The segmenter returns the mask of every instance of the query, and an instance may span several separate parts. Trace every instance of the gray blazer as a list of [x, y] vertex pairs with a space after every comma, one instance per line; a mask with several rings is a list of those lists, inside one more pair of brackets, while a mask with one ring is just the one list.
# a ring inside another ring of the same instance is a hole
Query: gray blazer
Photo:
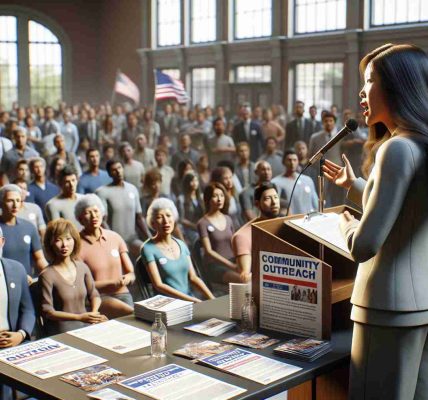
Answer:
[[342, 225], [341, 229], [346, 239], [352, 255], [356, 261], [360, 263], [351, 300], [354, 305], [371, 309], [391, 311], [408, 312], [428, 310], [428, 140], [412, 135], [399, 135], [388, 140], [379, 148], [374, 166], [367, 183], [362, 179], [358, 179], [348, 193], [348, 198], [364, 209], [361, 221], [352, 221]]

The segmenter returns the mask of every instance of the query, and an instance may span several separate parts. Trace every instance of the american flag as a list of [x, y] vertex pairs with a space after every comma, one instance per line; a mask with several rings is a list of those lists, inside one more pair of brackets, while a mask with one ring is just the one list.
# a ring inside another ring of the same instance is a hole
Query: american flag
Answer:
[[127, 97], [133, 100], [135, 104], [139, 104], [140, 100], [140, 92], [138, 88], [131, 79], [124, 74], [119, 71], [116, 76], [116, 80], [114, 88], [114, 91]]
[[173, 98], [177, 100], [178, 103], [186, 103], [190, 98], [185, 90], [183, 83], [179, 80], [175, 79], [164, 73], [156, 69], [155, 74], [156, 81], [155, 92], [155, 101], [160, 100]]

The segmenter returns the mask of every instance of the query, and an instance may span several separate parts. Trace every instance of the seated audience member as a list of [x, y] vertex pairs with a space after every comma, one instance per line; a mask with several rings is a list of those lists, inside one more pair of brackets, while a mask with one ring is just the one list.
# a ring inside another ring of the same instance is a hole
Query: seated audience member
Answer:
[[175, 170], [176, 170], [180, 162], [184, 160], [190, 160], [195, 166], [199, 158], [199, 152], [191, 147], [192, 142], [189, 134], [185, 133], [180, 135], [179, 142], [179, 148], [177, 152], [172, 156], [170, 166]]
[[173, 178], [175, 173], [173, 169], [167, 164], [168, 157], [168, 153], [165, 147], [158, 146], [155, 151], [155, 158], [157, 165], [157, 169], [162, 176], [162, 181], [161, 192], [169, 196], [171, 193], [171, 182]]
[[16, 169], [16, 178], [14, 179], [21, 179], [28, 183], [30, 182], [30, 174], [29, 169], [28, 160], [24, 159], [22, 159], [17, 162]]
[[182, 193], [182, 189], [183, 179], [188, 173], [194, 172], [194, 165], [190, 159], [185, 159], [180, 161], [176, 170], [176, 174], [171, 181], [171, 196], [174, 200]]
[[234, 229], [232, 220], [228, 214], [229, 200], [229, 196], [225, 188], [221, 183], [213, 182], [206, 187], [204, 191], [204, 198], [206, 214], [198, 221], [197, 226], [204, 252], [204, 265], [207, 278], [210, 282], [218, 283], [241, 282], [237, 269], [231, 245], [231, 239], [234, 233]]
[[236, 149], [238, 160], [235, 165], [235, 169], [234, 171], [243, 189], [247, 188], [256, 181], [256, 177], [254, 172], [255, 168], [255, 163], [250, 160], [250, 150], [249, 146], [247, 142], [242, 142], [237, 144]]
[[49, 167], [49, 174], [48, 174], [50, 181], [56, 185], [59, 185], [59, 176], [61, 171], [67, 163], [59, 156], [54, 156], [50, 162]]
[[6, 172], [11, 180], [16, 178], [16, 168], [17, 164], [20, 159], [27, 159], [39, 156], [39, 153], [27, 145], [27, 138], [25, 130], [23, 128], [19, 128], [13, 131], [14, 144], [13, 148], [5, 152], [1, 160], [1, 169]]
[[173, 202], [168, 199], [156, 199], [152, 203], [148, 210], [147, 219], [149, 226], [156, 232], [154, 237], [145, 242], [141, 250], [141, 255], [154, 288], [158, 292], [165, 295], [195, 302], [201, 302], [194, 294], [193, 289], [199, 290], [204, 298], [210, 299], [214, 298], [211, 292], [202, 280], [197, 276], [192, 263], [189, 250], [184, 242], [172, 236], [173, 230], [178, 218], [178, 212]]
[[28, 186], [26, 181], [22, 179], [17, 179], [13, 182], [21, 189], [21, 205], [17, 215], [18, 218], [21, 218], [33, 224], [37, 229], [41, 239], [43, 239], [46, 228], [46, 224], [43, 215], [42, 211], [38, 205], [34, 203], [30, 202], [25, 202], [25, 200], [28, 195]]
[[265, 182], [256, 187], [254, 194], [254, 201], [255, 205], [259, 211], [259, 216], [248, 222], [235, 233], [232, 238], [232, 246], [238, 268], [240, 273], [241, 281], [245, 283], [251, 281], [251, 267], [252, 233], [251, 224], [259, 221], [278, 217], [280, 212], [280, 202], [276, 187], [273, 183]]
[[28, 187], [30, 195], [31, 200], [35, 202], [41, 209], [44, 214], [44, 218], [46, 219], [45, 208], [46, 203], [52, 198], [58, 194], [60, 190], [58, 186], [52, 183], [46, 179], [46, 161], [42, 158], [38, 157], [30, 160], [29, 167], [30, 167], [30, 171], [33, 177], [33, 180]]
[[23, 219], [16, 217], [21, 207], [21, 199], [22, 193], [20, 188], [16, 185], [12, 184], [4, 185], [0, 190], [0, 199], [2, 214], [0, 217], [0, 226], [6, 240], [3, 249], [3, 256], [19, 262], [25, 267], [27, 275], [32, 276], [32, 259], [39, 273], [47, 266], [47, 262], [44, 256], [38, 232], [33, 224]]
[[169, 198], [169, 196], [161, 192], [162, 182], [162, 176], [159, 171], [155, 167], [147, 172], [144, 178], [142, 190], [141, 204], [142, 210], [143, 215], [147, 215], [147, 211], [149, 207], [153, 200], [161, 197], [164, 198]]
[[[30, 340], [35, 322], [35, 313], [28, 285], [26, 271], [22, 264], [16, 261], [5, 258], [0, 258], [0, 350], [16, 346], [20, 344], [25, 340]], [[12, 399], [12, 390], [8, 387], [0, 385], [0, 399], [5, 400]], [[0, 251], [4, 244], [5, 239], [0, 228]], [[14, 290], [8, 290], [9, 287]]]
[[86, 153], [86, 158], [88, 165], [88, 170], [82, 174], [79, 180], [78, 187], [77, 189], [78, 193], [86, 194], [93, 193], [100, 187], [107, 184], [111, 183], [111, 179], [108, 174], [105, 170], [100, 169], [100, 155], [99, 150], [94, 148], [89, 148]]
[[77, 172], [72, 165], [67, 165], [60, 171], [59, 178], [59, 185], [61, 190], [59, 194], [47, 202], [45, 209], [48, 222], [60, 218], [67, 219], [75, 225], [77, 229], [80, 229], [81, 227], [74, 214], [74, 208], [76, 203], [83, 195], [76, 192], [78, 181]]
[[96, 193], [104, 203], [106, 212], [106, 218], [109, 228], [116, 232], [125, 240], [132, 255], [137, 256], [139, 252], [142, 242], [141, 238], [146, 239], [150, 234], [143, 218], [139, 195], [137, 188], [124, 180], [123, 166], [118, 160], [111, 160], [106, 164], [107, 171], [112, 180], [110, 184], [101, 187], [96, 190]]
[[127, 286], [133, 283], [135, 278], [133, 265], [129, 257], [127, 245], [121, 237], [113, 231], [101, 228], [104, 212], [104, 207], [100, 199], [94, 194], [88, 194], [78, 200], [75, 207], [75, 216], [84, 228], [80, 233], [81, 241], [81, 247], [79, 255], [79, 259], [89, 266], [95, 281], [95, 286], [101, 295], [102, 302], [100, 312], [110, 318], [115, 318], [133, 313], [133, 300]]
[[[307, 165], [309, 161], [308, 147], [306, 143], [303, 141], [297, 141], [295, 144], [294, 149], [298, 157], [299, 165], [299, 172], [303, 170]], [[312, 179], [314, 183], [316, 189], [318, 189], [317, 184], [318, 179], [317, 178], [318, 174], [317, 172], [317, 168], [312, 167], [308, 167], [304, 173], [304, 175], [310, 176]]]
[[282, 152], [278, 150], [277, 145], [277, 139], [274, 137], [268, 137], [265, 142], [265, 149], [264, 153], [260, 156], [259, 161], [262, 160], [267, 161], [271, 165], [272, 171], [272, 175], [275, 176], [280, 175], [283, 171], [282, 156]]
[[[81, 245], [79, 234], [77, 230], [71, 222], [62, 218], [49, 222], [44, 239], [44, 248], [50, 263], [39, 277], [39, 281], [41, 289], [41, 311], [45, 320], [44, 327], [48, 335], [52, 335], [62, 333], [107, 320], [107, 318], [98, 311], [101, 304], [101, 299], [95, 285], [91, 272], [86, 264], [77, 260]], [[86, 305], [87, 299], [90, 307], [88, 312]]]
[[241, 208], [239, 202], [238, 195], [236, 192], [235, 187], [233, 181], [233, 173], [230, 168], [226, 167], [216, 167], [212, 172], [211, 177], [211, 181], [221, 183], [226, 190], [227, 195], [228, 199], [228, 203], [227, 214], [231, 217], [233, 224], [234, 230], [237, 230], [243, 223], [241, 212]]
[[137, 161], [133, 158], [134, 152], [132, 146], [127, 142], [120, 144], [119, 153], [123, 162], [124, 176], [125, 181], [130, 183], [134, 185], [137, 189], [141, 189], [141, 181], [144, 176], [145, 172], [145, 168], [141, 162]]
[[198, 175], [192, 172], [185, 175], [182, 182], [182, 193], [178, 197], [178, 209], [180, 218], [180, 222], [183, 228], [183, 233], [188, 244], [193, 245], [199, 237], [196, 224], [201, 219], [204, 214], [204, 206], [203, 199], [201, 194]]
[[239, 200], [243, 213], [243, 215], [246, 221], [249, 221], [255, 218], [258, 212], [257, 208], [254, 201], [254, 193], [257, 186], [264, 182], [270, 182], [272, 178], [272, 172], [271, 165], [266, 161], [263, 160], [256, 163], [255, 170], [255, 174], [257, 177], [257, 182], [242, 191], [239, 196]]
[[[290, 200], [291, 193], [295, 182], [298, 176], [298, 157], [294, 150], [289, 150], [284, 153], [283, 162], [285, 169], [284, 174], [273, 178], [272, 181], [276, 186], [281, 200], [281, 208], [283, 213], [286, 213]], [[318, 199], [313, 180], [308, 176], [304, 174], [300, 176], [299, 181], [296, 185], [290, 207], [290, 214], [304, 214], [316, 210], [318, 206]]]
[[156, 160], [155, 162], [154, 152], [153, 148], [148, 147], [147, 143], [147, 139], [144, 134], [140, 134], [135, 138], [134, 159], [142, 163], [146, 171], [156, 166]]
[[62, 134], [57, 134], [54, 138], [54, 145], [56, 149], [56, 152], [48, 157], [47, 160], [48, 165], [50, 165], [53, 158], [57, 156], [63, 159], [67, 165], [72, 165], [76, 170], [79, 177], [82, 173], [81, 167], [79, 162], [74, 153], [66, 151], [65, 139]]

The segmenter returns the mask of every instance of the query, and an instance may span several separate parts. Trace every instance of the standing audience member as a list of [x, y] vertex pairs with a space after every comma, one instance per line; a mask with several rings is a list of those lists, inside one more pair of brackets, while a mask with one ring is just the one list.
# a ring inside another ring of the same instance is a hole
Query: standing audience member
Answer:
[[198, 151], [202, 151], [204, 148], [207, 142], [212, 130], [212, 123], [205, 118], [205, 114], [202, 110], [197, 113], [197, 117], [192, 130], [188, 132], [192, 135], [192, 146]]
[[139, 190], [141, 187], [141, 182], [143, 178], [145, 173], [145, 169], [142, 163], [137, 161], [133, 158], [134, 152], [132, 147], [128, 142], [123, 142], [119, 149], [119, 153], [121, 157], [123, 162], [124, 176], [124, 180], [132, 184]]
[[155, 151], [155, 158], [157, 165], [157, 169], [162, 176], [162, 181], [161, 192], [169, 196], [170, 196], [171, 192], [171, 182], [176, 172], [167, 164], [168, 156], [167, 150], [163, 146], [158, 146]]
[[145, 109], [143, 115], [142, 126], [142, 130], [144, 135], [147, 140], [148, 147], [152, 149], [156, 147], [158, 143], [160, 135], [160, 127], [158, 123], [153, 119], [153, 112], [149, 109]]
[[100, 312], [110, 318], [115, 318], [133, 313], [133, 299], [127, 287], [135, 281], [134, 269], [128, 254], [128, 249], [126, 244], [119, 234], [101, 227], [104, 211], [103, 204], [95, 194], [88, 194], [77, 201], [75, 208], [75, 216], [84, 228], [80, 233], [81, 241], [81, 246], [79, 257], [90, 269], [95, 281], [95, 286], [100, 293], [102, 302], [100, 308]]
[[188, 173], [194, 173], [194, 165], [190, 159], [186, 159], [179, 162], [176, 175], [173, 178], [171, 182], [171, 196], [174, 200], [182, 193], [182, 189], [183, 179]]
[[53, 107], [49, 106], [47, 106], [44, 110], [44, 119], [42, 123], [41, 121], [40, 129], [42, 133], [42, 137], [53, 135], [60, 133], [60, 127], [58, 123], [56, 122], [54, 118], [55, 116]]
[[127, 114], [127, 119], [126, 117], [127, 124], [126, 128], [122, 130], [121, 137], [121, 141], [124, 142], [134, 143], [135, 139], [138, 135], [143, 133], [143, 132], [142, 128], [138, 125], [138, 120], [136, 115], [132, 112], [131, 112]]
[[[173, 113], [172, 104], [165, 104], [164, 109], [164, 115], [160, 118], [159, 122], [161, 133], [161, 135], [165, 135], [169, 137], [170, 141], [175, 148], [176, 142], [176, 136], [178, 128], [178, 116]], [[160, 143], [157, 144], [160, 145]]]
[[154, 155], [154, 149], [149, 147], [147, 144], [147, 140], [145, 134], [138, 134], [135, 140], [134, 159], [142, 163], [146, 171], [156, 166], [156, 163]]
[[158, 170], [155, 168], [148, 171], [145, 176], [143, 185], [142, 190], [141, 202], [142, 210], [143, 215], [147, 215], [148, 209], [153, 200], [161, 197], [165, 198], [169, 198], [169, 196], [161, 192], [162, 184], [162, 176]]
[[[49, 223], [44, 240], [44, 248], [50, 263], [39, 277], [41, 289], [41, 310], [45, 321], [44, 328], [49, 336], [84, 327], [90, 324], [99, 323], [108, 319], [98, 311], [101, 304], [101, 300], [90, 271], [87, 265], [77, 259], [81, 245], [79, 234], [72, 223], [61, 218]], [[86, 308], [86, 301], [89, 301], [89, 312]]]
[[82, 123], [80, 127], [80, 142], [85, 138], [89, 141], [89, 147], [99, 148], [101, 144], [101, 129], [96, 119], [96, 113], [94, 109], [90, 108], [87, 114], [88, 116], [88, 120]]
[[60, 131], [64, 138], [65, 142], [65, 151], [73, 154], [76, 154], [78, 149], [79, 143], [79, 135], [77, 126], [72, 122], [72, 116], [70, 112], [63, 113], [63, 121], [60, 125]]
[[293, 147], [296, 141], [302, 140], [308, 143], [313, 132], [313, 127], [312, 122], [308, 119], [304, 117], [304, 110], [305, 104], [299, 100], [295, 102], [294, 109], [294, 114], [295, 118], [286, 125], [286, 136], [284, 144], [284, 152], [288, 150]]
[[256, 181], [256, 177], [254, 172], [255, 168], [255, 163], [250, 160], [250, 150], [249, 146], [247, 142], [241, 142], [236, 146], [236, 150], [238, 158], [234, 171], [243, 189], [247, 188], [251, 185]]
[[216, 118], [213, 123], [213, 127], [215, 135], [208, 140], [208, 145], [209, 159], [211, 167], [213, 168], [217, 166], [218, 162], [226, 160], [233, 161], [236, 150], [235, 145], [233, 139], [229, 136], [225, 134], [226, 130], [226, 126], [223, 118]]
[[278, 217], [280, 212], [280, 202], [276, 186], [270, 182], [263, 182], [255, 189], [254, 196], [254, 206], [259, 210], [259, 215], [242, 226], [232, 237], [232, 246], [238, 269], [240, 276], [241, 282], [245, 283], [251, 281], [251, 265], [252, 243], [252, 230], [251, 225], [256, 222], [264, 220]]
[[78, 176], [80, 176], [82, 172], [81, 167], [74, 153], [69, 152], [66, 150], [65, 139], [62, 134], [57, 134], [54, 138], [54, 144], [56, 152], [48, 157], [47, 160], [49, 166], [54, 157], [59, 157], [64, 160], [66, 164], [71, 165], [76, 169]]
[[208, 156], [205, 154], [200, 156], [198, 161], [196, 165], [196, 169], [199, 176], [201, 189], [202, 193], [206, 186], [210, 181], [210, 177], [211, 175], [209, 167], [209, 161]]
[[75, 217], [74, 212], [75, 204], [83, 195], [77, 193], [77, 188], [78, 180], [77, 173], [73, 166], [67, 165], [60, 171], [59, 179], [60, 193], [47, 202], [45, 209], [48, 222], [60, 218], [67, 219], [75, 225], [77, 229], [80, 229], [81, 227], [78, 221]]
[[249, 107], [243, 107], [241, 111], [242, 120], [236, 124], [233, 128], [232, 136], [235, 144], [236, 145], [241, 142], [247, 142], [250, 147], [250, 157], [251, 161], [255, 162], [260, 156], [264, 147], [264, 143], [263, 134], [260, 125], [256, 122], [251, 120], [251, 113]]
[[204, 260], [203, 265], [205, 270], [205, 274], [210, 283], [219, 283], [240, 282], [240, 278], [237, 269], [231, 245], [231, 239], [234, 233], [234, 229], [232, 220], [228, 214], [229, 196], [225, 188], [221, 183], [213, 182], [206, 187], [204, 191], [204, 198], [206, 214], [198, 221], [197, 226], [204, 253]]
[[265, 142], [265, 149], [264, 153], [260, 157], [258, 161], [263, 160], [267, 162], [271, 165], [272, 171], [273, 176], [276, 176], [282, 173], [283, 169], [282, 160], [282, 152], [277, 149], [278, 143], [276, 137], [268, 137]]
[[22, 159], [17, 162], [16, 167], [16, 178], [14, 179], [21, 179], [28, 183], [30, 182], [30, 178], [31, 178], [29, 169], [28, 160], [24, 159]]
[[16, 185], [12, 184], [4, 185], [0, 190], [0, 199], [2, 214], [0, 217], [0, 226], [6, 240], [3, 249], [3, 256], [19, 262], [25, 267], [27, 275], [33, 276], [32, 269], [32, 260], [34, 263], [38, 272], [41, 272], [47, 265], [43, 252], [38, 232], [33, 224], [23, 219], [17, 217], [19, 211], [21, 206], [21, 199], [22, 193], [20, 188]]
[[266, 141], [270, 137], [274, 137], [278, 142], [282, 143], [285, 138], [285, 131], [283, 127], [279, 123], [274, 120], [273, 114], [271, 109], [267, 108], [267, 109], [263, 110], [263, 118], [261, 126], [264, 138]]
[[27, 137], [27, 142], [29, 146], [39, 151], [41, 150], [42, 138], [42, 133], [40, 129], [36, 124], [32, 116], [30, 115], [29, 115], [24, 118]]
[[154, 288], [156, 292], [181, 299], [196, 302], [202, 301], [195, 296], [194, 289], [201, 293], [205, 299], [212, 299], [214, 296], [202, 280], [197, 276], [192, 263], [189, 250], [185, 243], [173, 236], [174, 227], [178, 219], [178, 212], [173, 202], [168, 199], [156, 199], [149, 208], [147, 215], [147, 220], [149, 225], [155, 232], [155, 236], [145, 242], [141, 250], [141, 255]]
[[273, 178], [272, 181], [276, 186], [281, 199], [281, 206], [282, 212], [286, 212], [288, 207], [290, 206], [290, 215], [293, 214], [304, 214], [316, 210], [318, 206], [318, 198], [313, 181], [311, 178], [305, 175], [301, 175], [296, 185], [292, 200], [290, 205], [290, 197], [293, 187], [298, 175], [298, 158], [294, 150], [289, 150], [284, 153], [283, 162], [285, 169], [284, 174]]
[[118, 131], [115, 126], [113, 121], [113, 117], [111, 115], [107, 115], [104, 120], [102, 124], [101, 135], [101, 139], [102, 145], [109, 144], [116, 145], [119, 143], [120, 139]]
[[172, 156], [170, 166], [175, 170], [176, 170], [180, 162], [184, 160], [190, 160], [195, 166], [199, 158], [199, 152], [191, 147], [192, 142], [190, 135], [185, 133], [180, 135], [179, 140], [179, 148], [177, 152]]
[[86, 157], [88, 164], [88, 170], [82, 174], [79, 180], [77, 192], [84, 194], [93, 193], [100, 187], [104, 185], [111, 183], [111, 179], [105, 170], [100, 169], [100, 155], [99, 150], [94, 148], [87, 149]]
[[48, 176], [51, 182], [55, 184], [55, 185], [59, 185], [59, 177], [61, 170], [65, 167], [66, 163], [64, 159], [63, 160], [60, 156], [56, 156], [51, 159], [49, 166], [49, 172]]
[[317, 108], [315, 105], [311, 105], [313, 106], [310, 106], [309, 111], [310, 116], [309, 120], [312, 126], [312, 134], [321, 130], [322, 128], [322, 123], [317, 118], [316, 120], [317, 112]]
[[[118, 160], [110, 160], [107, 164], [107, 172], [112, 179], [112, 183], [101, 187], [96, 190], [96, 194], [100, 197], [105, 206], [107, 223], [110, 228], [121, 236], [125, 241], [133, 256], [137, 257], [142, 241], [139, 237], [140, 236], [144, 239], [151, 236], [150, 235], [143, 217], [140, 203], [138, 190], [131, 184], [124, 180], [123, 166]], [[137, 227], [140, 231], [138, 234]]]

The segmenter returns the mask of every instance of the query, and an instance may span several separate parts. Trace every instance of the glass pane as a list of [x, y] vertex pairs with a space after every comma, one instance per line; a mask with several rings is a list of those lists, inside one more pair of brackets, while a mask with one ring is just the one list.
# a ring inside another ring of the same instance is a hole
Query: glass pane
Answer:
[[425, 0], [371, 0], [371, 22], [372, 26], [391, 25], [395, 24], [412, 23], [423, 22], [428, 21], [428, 2]]
[[322, 32], [327, 31], [345, 29], [346, 27], [346, 0], [295, 0], [295, 14], [296, 16], [294, 29], [296, 33]]
[[296, 83], [295, 92], [296, 100], [301, 100], [307, 105], [306, 109], [308, 110], [309, 106], [313, 104], [317, 106], [320, 110], [325, 109], [329, 109], [332, 104], [342, 104], [343, 69], [343, 63], [339, 62], [333, 63], [304, 63], [296, 65]]
[[1, 16], [0, 19], [0, 106], [8, 110], [12, 108], [12, 103], [18, 100], [18, 76], [17, 53], [17, 24], [16, 17], [8, 16]]
[[203, 107], [210, 106], [214, 106], [215, 100], [215, 68], [196, 68], [192, 70], [192, 103], [201, 105]]
[[247, 82], [271, 82], [271, 66], [267, 65], [254, 65], [252, 66], [240, 66], [236, 67], [236, 82], [244, 83]]
[[192, 5], [191, 12], [191, 21], [192, 25], [191, 30], [191, 41], [194, 43], [199, 43], [212, 41], [216, 40], [216, 0], [192, 0], [191, 5]]
[[0, 42], [8, 41], [9, 42], [16, 42], [17, 40], [17, 21], [16, 17], [10, 16], [0, 16]]
[[165, 46], [176, 45], [181, 43], [181, 0], [157, 0], [158, 43], [159, 46]]
[[38, 105], [57, 104], [62, 98], [62, 50], [57, 38], [49, 29], [33, 21], [29, 21], [29, 58], [30, 74], [31, 102]]
[[255, 1], [243, 0], [235, 0], [235, 38], [238, 39], [261, 37], [271, 36], [272, 32], [272, 0], [259, 0]]

